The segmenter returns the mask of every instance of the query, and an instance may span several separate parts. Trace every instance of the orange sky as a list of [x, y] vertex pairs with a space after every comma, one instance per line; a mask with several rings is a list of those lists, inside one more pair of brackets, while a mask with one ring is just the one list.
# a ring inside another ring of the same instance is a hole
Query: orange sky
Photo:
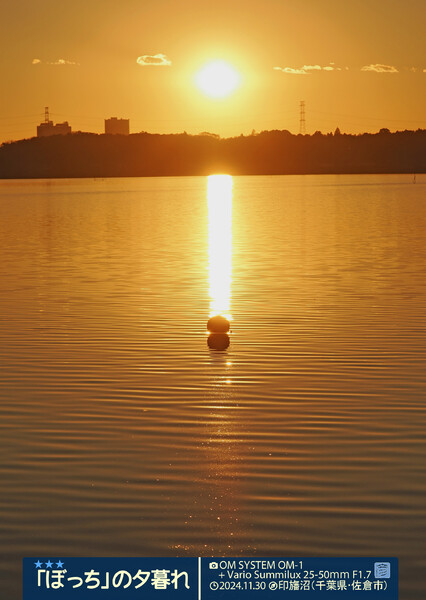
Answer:
[[[377, 131], [384, 126], [392, 130], [426, 128], [426, 11], [424, 0], [360, 0], [351, 3], [340, 0], [179, 0], [157, 0], [153, 2], [130, 0], [75, 0], [71, 3], [20, 0], [4, 6], [0, 23], [1, 54], [0, 141], [34, 136], [45, 107], [49, 105], [54, 122], [68, 120], [74, 130], [103, 132], [104, 118], [112, 116], [130, 118], [130, 131], [199, 133], [205, 131], [231, 136], [269, 129], [288, 129], [296, 134], [299, 130], [299, 101], [306, 101], [306, 133], [334, 131], [337, 126], [344, 132]], [[203, 64], [214, 59], [226, 60], [241, 73], [242, 86], [224, 100], [205, 97], [194, 85], [194, 74]]]

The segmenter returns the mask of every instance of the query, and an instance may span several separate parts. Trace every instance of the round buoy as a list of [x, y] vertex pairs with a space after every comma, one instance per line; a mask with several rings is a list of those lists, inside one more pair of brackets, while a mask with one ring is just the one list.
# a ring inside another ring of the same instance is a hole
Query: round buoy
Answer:
[[228, 333], [212, 333], [208, 336], [207, 343], [210, 349], [222, 351], [227, 349], [230, 344], [230, 339]]
[[224, 317], [220, 315], [218, 315], [209, 319], [207, 324], [207, 328], [209, 332], [214, 333], [227, 333], [230, 329], [230, 324], [228, 320]]

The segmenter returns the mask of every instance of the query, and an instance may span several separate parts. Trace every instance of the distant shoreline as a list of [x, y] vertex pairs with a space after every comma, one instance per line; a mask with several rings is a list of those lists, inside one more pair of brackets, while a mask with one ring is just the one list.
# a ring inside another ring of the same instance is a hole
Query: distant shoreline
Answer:
[[[163, 178], [181, 178], [206, 177], [214, 175], [230, 175], [233, 177], [283, 177], [306, 176], [362, 176], [399, 175], [412, 178], [406, 183], [413, 183], [413, 175], [421, 176], [426, 175], [426, 171], [414, 173], [412, 172], [354, 172], [346, 173], [342, 172], [338, 173], [331, 172], [327, 173], [278, 173], [272, 174], [268, 173], [264, 174], [231, 174], [222, 170], [223, 171], [213, 171], [208, 173], [191, 175], [186, 174], [166, 175], [116, 175], [97, 177], [99, 176], [65, 176], [43, 177], [0, 177], [0, 182], [27, 181], [35, 181], [50, 180], [54, 181], [79, 180], [86, 180], [101, 181], [113, 179], [148, 178], [154, 179]], [[416, 183], [422, 184], [426, 183], [426, 179], [419, 179]]]
[[4, 143], [0, 148], [0, 179], [22, 179], [187, 176], [208, 175], [212, 173], [224, 172], [234, 175], [367, 174], [426, 174], [426, 130], [391, 132], [385, 128], [376, 134], [341, 134], [338, 130], [333, 134], [294, 135], [287, 131], [275, 130], [231, 138], [220, 138], [213, 134], [189, 135], [185, 133], [164, 135], [144, 133], [132, 134], [127, 136], [83, 133], [34, 138]]

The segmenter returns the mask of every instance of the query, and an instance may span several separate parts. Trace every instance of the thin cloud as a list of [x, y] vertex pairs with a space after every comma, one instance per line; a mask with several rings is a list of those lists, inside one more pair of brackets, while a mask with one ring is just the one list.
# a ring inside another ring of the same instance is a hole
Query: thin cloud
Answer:
[[274, 70], [278, 70], [290, 74], [304, 75], [309, 74], [313, 71], [339, 71], [343, 70], [339, 67], [334, 66], [335, 63], [331, 63], [326, 66], [321, 66], [317, 64], [313, 65], [304, 65], [300, 68], [284, 67], [273, 67]]
[[329, 65], [324, 66], [316, 65], [304, 65], [302, 68], [307, 71], [315, 70], [322, 71], [339, 71], [343, 70], [340, 67], [336, 67], [334, 62], [330, 62]]
[[396, 67], [388, 65], [380, 64], [371, 64], [365, 66], [361, 68], [361, 71], [373, 72], [384, 73], [397, 73], [399, 69], [396, 69]]
[[273, 67], [274, 71], [275, 70], [281, 71], [288, 74], [305, 75], [308, 74], [306, 70], [300, 69], [296, 69], [289, 67]]
[[[69, 65], [79, 65], [79, 63], [60, 58], [54, 61], [45, 61], [44, 65], [45, 64], [58, 66]], [[31, 61], [33, 65], [41, 64], [44, 62], [37, 58], [35, 58]]]
[[136, 61], [139, 65], [144, 66], [170, 66], [172, 63], [170, 59], [165, 55], [161, 53], [154, 55], [147, 55], [139, 56]]
[[76, 62], [63, 59], [60, 58], [60, 59], [51, 62], [47, 62], [47, 64], [52, 65], [58, 66], [67, 65], [76, 65], [80, 64]]
[[320, 70], [323, 68], [319, 65], [304, 65], [302, 68], [302, 70], [306, 71], [315, 70]]

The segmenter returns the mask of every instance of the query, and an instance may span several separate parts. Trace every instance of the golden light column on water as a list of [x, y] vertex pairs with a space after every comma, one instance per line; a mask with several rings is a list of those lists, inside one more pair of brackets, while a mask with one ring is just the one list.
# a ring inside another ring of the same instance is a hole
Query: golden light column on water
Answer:
[[208, 177], [207, 188], [209, 247], [209, 272], [210, 316], [221, 315], [231, 321], [231, 292], [232, 270], [232, 194], [233, 180], [231, 175], [212, 175]]

